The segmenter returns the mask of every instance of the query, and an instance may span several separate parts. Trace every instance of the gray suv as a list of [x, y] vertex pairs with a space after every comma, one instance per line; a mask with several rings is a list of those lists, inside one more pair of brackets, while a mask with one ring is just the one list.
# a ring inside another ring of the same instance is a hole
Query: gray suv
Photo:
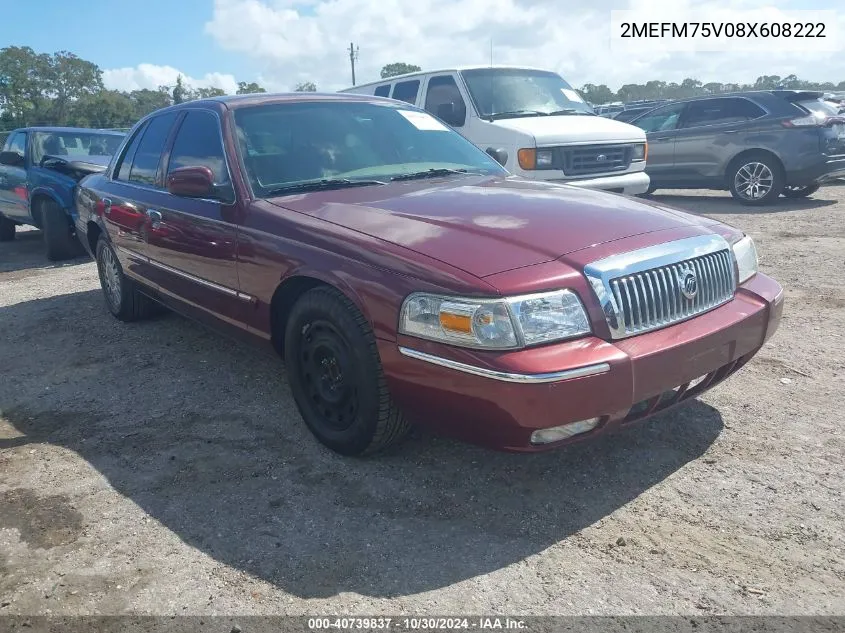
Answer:
[[738, 93], [677, 101], [641, 114], [629, 122], [647, 132], [648, 150], [646, 171], [651, 181], [649, 193], [660, 188], [695, 188], [728, 189], [736, 199], [745, 204], [764, 204], [773, 202], [780, 195], [793, 198], [811, 195], [826, 181], [845, 176], [845, 120], [834, 107], [822, 100], [822, 92], [776, 90]]

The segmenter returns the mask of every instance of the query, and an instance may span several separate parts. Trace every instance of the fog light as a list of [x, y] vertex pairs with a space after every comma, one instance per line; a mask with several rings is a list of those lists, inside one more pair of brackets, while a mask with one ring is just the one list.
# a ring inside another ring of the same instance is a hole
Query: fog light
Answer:
[[546, 444], [563, 440], [579, 434], [587, 432], [595, 428], [598, 424], [600, 418], [596, 417], [591, 419], [579, 421], [555, 427], [537, 430], [531, 434], [531, 444]]

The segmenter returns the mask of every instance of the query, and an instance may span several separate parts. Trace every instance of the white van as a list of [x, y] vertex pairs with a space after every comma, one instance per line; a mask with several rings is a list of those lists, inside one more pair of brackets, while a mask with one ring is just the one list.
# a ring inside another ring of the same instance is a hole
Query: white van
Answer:
[[554, 72], [520, 67], [486, 66], [411, 73], [346, 89], [341, 92], [390, 97], [423, 108], [449, 124], [469, 140], [498, 159], [511, 173], [532, 179], [558, 182], [634, 195], [646, 193], [650, 181], [645, 171], [647, 148], [645, 132], [635, 126], [598, 116], [566, 81]]

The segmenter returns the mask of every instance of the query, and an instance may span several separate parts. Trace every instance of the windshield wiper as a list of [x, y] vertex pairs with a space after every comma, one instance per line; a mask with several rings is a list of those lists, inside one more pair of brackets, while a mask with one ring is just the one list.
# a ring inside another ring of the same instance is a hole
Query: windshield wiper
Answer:
[[547, 113], [551, 116], [558, 115], [567, 115], [571, 114], [580, 115], [597, 116], [593, 113], [573, 108], [568, 108]]
[[517, 117], [526, 116], [548, 116], [549, 112], [535, 110], [523, 109], [524, 110], [505, 111], [492, 113], [486, 116], [491, 121], [499, 118]]
[[421, 179], [439, 177], [455, 174], [479, 174], [479, 172], [470, 172], [466, 169], [436, 168], [432, 168], [424, 171], [412, 172], [395, 176], [390, 179], [392, 181], [399, 181]]
[[290, 184], [267, 191], [265, 195], [269, 196], [280, 195], [288, 193], [325, 190], [339, 189], [363, 186], [384, 185], [388, 183], [377, 180], [357, 180], [342, 178], [335, 178], [331, 179], [324, 179]]

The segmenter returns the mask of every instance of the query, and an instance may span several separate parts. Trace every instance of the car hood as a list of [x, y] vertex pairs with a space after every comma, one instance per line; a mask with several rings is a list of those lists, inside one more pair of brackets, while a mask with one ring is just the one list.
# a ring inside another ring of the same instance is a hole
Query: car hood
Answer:
[[622, 142], [644, 142], [646, 138], [644, 133], [641, 129], [626, 123], [598, 116], [576, 115], [562, 115], [558, 116], [538, 116], [495, 120], [494, 125], [532, 135], [539, 146], [555, 144]]
[[479, 277], [553, 260], [578, 250], [631, 236], [677, 228], [715, 224], [712, 220], [691, 215], [656, 204], [614, 194], [564, 185], [530, 181], [517, 178], [468, 176], [448, 180], [400, 182], [386, 185], [284, 196], [270, 199], [271, 204], [306, 214], [415, 251], [449, 264]]

